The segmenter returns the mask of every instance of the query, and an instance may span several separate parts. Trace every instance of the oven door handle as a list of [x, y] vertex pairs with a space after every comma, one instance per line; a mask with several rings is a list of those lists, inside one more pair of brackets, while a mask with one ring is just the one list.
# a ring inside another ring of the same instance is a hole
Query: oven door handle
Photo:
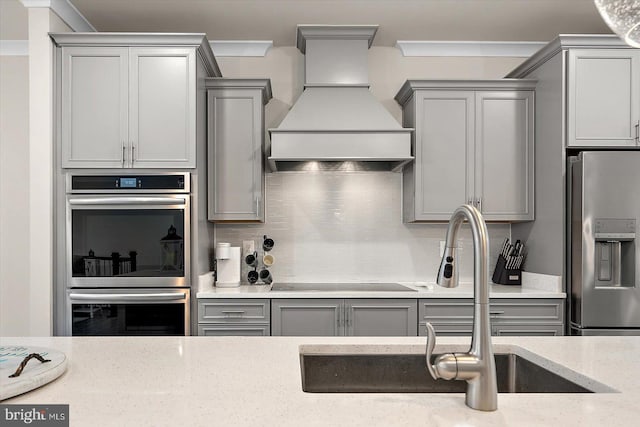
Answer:
[[117, 294], [119, 293], [99, 294], [71, 293], [69, 296], [72, 301], [77, 300], [86, 300], [99, 301], [108, 300], [131, 301], [163, 301], [186, 300], [186, 293], [141, 293], [137, 294], [131, 293]]
[[95, 198], [72, 198], [68, 201], [70, 205], [186, 205], [186, 199], [183, 197], [97, 197]]

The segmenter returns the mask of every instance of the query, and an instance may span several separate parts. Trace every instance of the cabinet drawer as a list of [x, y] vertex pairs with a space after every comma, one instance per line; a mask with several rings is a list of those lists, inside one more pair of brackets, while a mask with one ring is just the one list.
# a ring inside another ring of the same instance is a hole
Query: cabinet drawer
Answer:
[[[510, 324], [514, 323], [523, 324], [529, 323], [554, 324], [562, 325], [564, 321], [564, 300], [560, 299], [492, 299], [490, 305], [491, 324]], [[419, 303], [419, 321], [423, 323], [430, 322], [435, 325], [442, 324], [469, 324], [473, 322], [473, 299], [422, 299]]]
[[[470, 337], [472, 335], [473, 325], [472, 323], [444, 324], [432, 324], [437, 336], [466, 336]], [[426, 327], [426, 323], [420, 323], [418, 327], [418, 336], [427, 336]]]
[[473, 301], [470, 299], [423, 299], [419, 301], [419, 315], [418, 313], [419, 322], [423, 323], [430, 322], [436, 324], [442, 323], [455, 324], [472, 324], [473, 320]]
[[563, 324], [564, 320], [564, 301], [551, 299], [512, 299], [510, 300], [492, 300], [490, 313], [492, 318], [492, 324], [513, 323], [538, 323]]
[[564, 326], [562, 325], [525, 324], [521, 325], [507, 325], [501, 324], [499, 325], [492, 326], [492, 335], [495, 336], [560, 336], [564, 335]]
[[269, 325], [259, 324], [243, 324], [239, 325], [235, 324], [222, 324], [218, 325], [202, 324], [198, 326], [198, 335], [201, 336], [270, 336], [270, 329]]
[[235, 299], [231, 300], [219, 299], [209, 299], [198, 301], [198, 323], [270, 323], [270, 301], [262, 299]]

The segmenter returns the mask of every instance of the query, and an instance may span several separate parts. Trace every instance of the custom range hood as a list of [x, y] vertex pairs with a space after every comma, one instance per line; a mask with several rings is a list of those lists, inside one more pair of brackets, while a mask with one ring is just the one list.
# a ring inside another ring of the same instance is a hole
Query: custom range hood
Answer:
[[305, 56], [305, 83], [303, 92], [279, 126], [269, 130], [271, 138], [270, 154], [268, 158], [272, 170], [326, 169], [323, 165], [330, 164], [329, 169], [341, 169], [346, 164], [348, 168], [375, 170], [398, 170], [411, 159], [411, 129], [402, 127], [369, 91], [367, 54], [377, 30], [377, 25], [336, 26], [328, 25], [297, 25], [297, 47]]

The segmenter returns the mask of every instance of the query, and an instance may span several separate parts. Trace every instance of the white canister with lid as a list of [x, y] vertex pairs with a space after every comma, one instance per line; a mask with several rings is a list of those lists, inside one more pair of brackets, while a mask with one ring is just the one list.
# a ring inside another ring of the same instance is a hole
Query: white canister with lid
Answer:
[[229, 259], [230, 257], [230, 250], [231, 248], [230, 243], [224, 242], [220, 242], [216, 244], [215, 254], [215, 258], [218, 260], [222, 260]]

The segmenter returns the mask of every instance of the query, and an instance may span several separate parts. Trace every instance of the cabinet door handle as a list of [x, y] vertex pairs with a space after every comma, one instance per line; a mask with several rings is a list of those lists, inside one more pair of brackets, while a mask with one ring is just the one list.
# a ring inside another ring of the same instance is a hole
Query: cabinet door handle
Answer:
[[474, 199], [470, 198], [467, 200], [467, 204], [470, 205], [474, 206], [472, 205], [474, 205], [473, 200]]
[[259, 216], [259, 207], [260, 199], [257, 195], [255, 198], [256, 204], [256, 216]]
[[638, 120], [635, 125], [635, 141], [637, 145], [640, 141], [640, 120]]
[[132, 168], [135, 160], [135, 145], [134, 147], [133, 142], [131, 142], [131, 164]]
[[240, 318], [245, 316], [244, 315], [245, 311], [243, 310], [223, 310], [222, 312], [227, 318], [234, 317]]
[[126, 146], [124, 141], [123, 140], [122, 147], [122, 165], [123, 169], [125, 165], [125, 158]]
[[477, 207], [480, 212], [482, 212], [482, 199], [480, 196], [477, 200]]
[[339, 306], [338, 308], [337, 319], [337, 324], [339, 328], [342, 324], [342, 315], [343, 307]]

